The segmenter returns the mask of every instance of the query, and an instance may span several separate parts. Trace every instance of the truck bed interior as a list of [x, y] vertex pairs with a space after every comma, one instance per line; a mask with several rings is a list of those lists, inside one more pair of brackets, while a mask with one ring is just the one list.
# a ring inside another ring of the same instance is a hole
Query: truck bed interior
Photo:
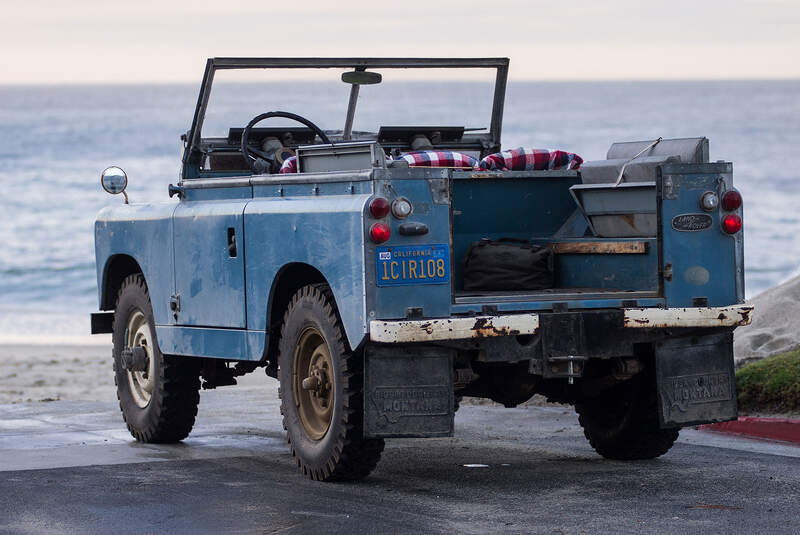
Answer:
[[[481, 303], [527, 301], [549, 301], [603, 299], [633, 299], [658, 296], [659, 290], [657, 238], [653, 237], [621, 238], [602, 238], [593, 235], [585, 219], [576, 206], [568, 188], [581, 182], [576, 171], [531, 171], [527, 172], [497, 172], [485, 173], [455, 172], [452, 184], [452, 238], [454, 285], [454, 302], [459, 303]], [[553, 250], [555, 261], [555, 287], [534, 291], [465, 291], [462, 284], [464, 259], [471, 244], [484, 238], [496, 240], [503, 238], [524, 239]]]

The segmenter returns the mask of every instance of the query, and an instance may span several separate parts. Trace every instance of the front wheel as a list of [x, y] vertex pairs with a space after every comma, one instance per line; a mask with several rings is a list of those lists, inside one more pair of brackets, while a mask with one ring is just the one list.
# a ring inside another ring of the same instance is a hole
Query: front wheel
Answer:
[[361, 354], [348, 351], [345, 344], [343, 329], [337, 315], [332, 293], [326, 284], [304, 286], [293, 297], [284, 316], [279, 345], [279, 371], [281, 411], [291, 450], [301, 471], [310, 478], [323, 481], [360, 479], [367, 476], [377, 465], [384, 446], [383, 439], [364, 439], [363, 434], [363, 362]]
[[153, 314], [147, 287], [142, 274], [128, 276], [123, 282], [117, 297], [112, 336], [115, 380], [117, 395], [124, 420], [132, 436], [141, 442], [156, 443], [166, 443], [177, 442], [187, 437], [193, 427], [199, 401], [199, 370], [194, 360], [188, 357], [162, 355], [156, 342]]
[[655, 388], [650, 386], [647, 376], [639, 376], [608, 390], [599, 396], [575, 405], [585, 435], [594, 449], [605, 458], [617, 460], [639, 460], [656, 458], [666, 453], [678, 438], [679, 429], [662, 429], [659, 425]]

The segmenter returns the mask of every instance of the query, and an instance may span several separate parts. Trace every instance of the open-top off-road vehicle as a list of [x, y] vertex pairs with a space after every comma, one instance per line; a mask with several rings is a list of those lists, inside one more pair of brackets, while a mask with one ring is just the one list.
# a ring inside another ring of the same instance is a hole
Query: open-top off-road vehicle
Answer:
[[[122, 413], [134, 438], [150, 443], [185, 439], [194, 424], [200, 389], [235, 384], [236, 377], [262, 367], [280, 382], [281, 409], [291, 448], [303, 473], [320, 480], [362, 478], [375, 468], [388, 437], [436, 437], [452, 435], [457, 402], [464, 396], [489, 398], [512, 408], [538, 393], [575, 406], [592, 447], [609, 459], [646, 459], [668, 451], [682, 426], [736, 418], [732, 355], [732, 329], [750, 321], [751, 308], [743, 304], [741, 195], [733, 188], [731, 162], [710, 163], [706, 138], [614, 143], [605, 160], [586, 162], [568, 152], [526, 149], [501, 150], [501, 129], [508, 59], [215, 58], [208, 61], [194, 117], [185, 139], [180, 182], [168, 189], [179, 201], [106, 207], [97, 218], [95, 233], [100, 312], [92, 315], [92, 331], [112, 333], [115, 374]], [[420, 83], [419, 73], [489, 71], [492, 84], [484, 103], [464, 98], [466, 84]], [[222, 84], [216, 102], [211, 83], [223, 73], [278, 73], [279, 81], [268, 85]], [[317, 124], [312, 111], [334, 106], [336, 87], [346, 92], [339, 101], [343, 129]], [[128, 179], [119, 168], [110, 168], [103, 175], [103, 186], [112, 193], [123, 191]], [[304, 87], [279, 80], [302, 70], [312, 72], [304, 83], [323, 92], [313, 100]], [[412, 104], [403, 91], [418, 90], [423, 98]], [[482, 125], [476, 108], [493, 103]], [[227, 131], [213, 137], [212, 118]], [[255, 94], [259, 108], [249, 110], [244, 103]], [[461, 123], [445, 118], [454, 111], [464, 116]]]

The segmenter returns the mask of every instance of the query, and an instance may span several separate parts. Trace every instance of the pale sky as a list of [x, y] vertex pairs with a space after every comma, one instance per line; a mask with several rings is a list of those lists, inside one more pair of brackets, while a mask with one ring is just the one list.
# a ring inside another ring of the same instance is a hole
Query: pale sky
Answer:
[[456, 2], [405, 0], [399, 2], [365, 1], [325, 1], [139, 0], [120, 2], [109, 0], [0, 0], [0, 84], [55, 83], [199, 82], [207, 56], [509, 56], [512, 80], [683, 79], [800, 78], [800, 0], [569, 0], [561, 1], [463, 0]]

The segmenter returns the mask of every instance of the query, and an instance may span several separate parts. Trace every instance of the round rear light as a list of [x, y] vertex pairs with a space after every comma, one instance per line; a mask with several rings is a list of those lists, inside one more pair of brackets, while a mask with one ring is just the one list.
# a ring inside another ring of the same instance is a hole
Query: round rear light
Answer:
[[370, 202], [369, 209], [371, 214], [374, 218], [379, 219], [383, 218], [387, 216], [390, 210], [390, 204], [387, 199], [380, 197], [376, 197]]
[[702, 209], [706, 211], [712, 211], [716, 209], [719, 204], [719, 198], [715, 193], [711, 192], [705, 192], [701, 198], [700, 204]]
[[391, 233], [390, 227], [387, 224], [380, 222], [373, 224], [370, 230], [370, 236], [373, 242], [378, 244], [383, 243], [389, 240]]
[[742, 227], [742, 219], [737, 215], [733, 214], [729, 214], [724, 217], [721, 222], [722, 228], [726, 233], [730, 234], [734, 234], [740, 231]]
[[730, 190], [725, 193], [722, 198], [722, 206], [724, 210], [729, 211], [733, 211], [738, 209], [742, 204], [742, 198], [739, 192], [734, 190]]
[[395, 217], [399, 219], [403, 219], [409, 216], [412, 212], [413, 208], [410, 202], [406, 199], [401, 197], [394, 200], [392, 204], [392, 212]]

